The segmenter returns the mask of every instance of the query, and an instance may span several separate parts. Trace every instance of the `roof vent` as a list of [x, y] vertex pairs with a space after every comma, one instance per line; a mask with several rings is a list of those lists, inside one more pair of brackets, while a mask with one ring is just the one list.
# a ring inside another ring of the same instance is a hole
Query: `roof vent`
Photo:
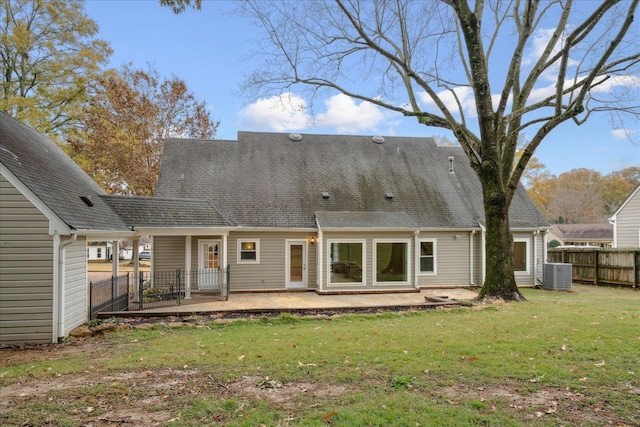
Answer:
[[384, 137], [380, 136], [373, 136], [372, 139], [373, 142], [377, 144], [383, 144], [385, 141]]
[[321, 194], [323, 199], [329, 199], [330, 196], [328, 192], [322, 192]]
[[297, 133], [292, 133], [288, 136], [290, 140], [295, 141], [299, 141], [303, 138], [301, 134]]
[[453, 156], [449, 156], [448, 158], [449, 164], [449, 173], [455, 173], [454, 170], [454, 158]]
[[392, 192], [386, 192], [385, 194], [385, 198], [389, 200], [392, 199], [393, 199], [394, 196]]
[[80, 198], [87, 206], [92, 207], [94, 206], [94, 204], [90, 197], [86, 196], [80, 196]]

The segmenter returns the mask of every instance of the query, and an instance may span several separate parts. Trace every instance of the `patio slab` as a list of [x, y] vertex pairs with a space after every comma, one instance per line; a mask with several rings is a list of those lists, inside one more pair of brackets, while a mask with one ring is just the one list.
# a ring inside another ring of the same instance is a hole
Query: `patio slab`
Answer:
[[477, 296], [477, 292], [464, 288], [448, 288], [446, 289], [431, 289], [408, 293], [352, 294], [322, 295], [310, 291], [304, 292], [236, 293], [232, 293], [227, 301], [212, 300], [207, 301], [202, 297], [190, 300], [185, 300], [179, 305], [151, 308], [141, 311], [127, 312], [128, 316], [160, 316], [194, 314], [207, 314], [233, 312], [259, 312], [322, 311], [375, 308], [395, 308], [425, 306], [451, 305], [451, 303], [426, 302], [425, 297], [445, 297], [449, 300], [455, 300], [459, 302], [469, 301]]

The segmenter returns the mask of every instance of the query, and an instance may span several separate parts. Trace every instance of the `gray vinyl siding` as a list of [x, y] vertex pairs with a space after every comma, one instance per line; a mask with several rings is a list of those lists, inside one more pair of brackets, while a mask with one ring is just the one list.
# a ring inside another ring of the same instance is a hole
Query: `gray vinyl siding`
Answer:
[[[421, 232], [418, 237], [420, 239], [436, 239], [436, 275], [430, 275], [418, 274], [418, 287], [427, 287], [431, 286], [438, 287], [469, 286], [470, 278], [470, 233], [467, 231], [456, 232], [454, 231], [446, 232]], [[454, 237], [458, 234], [459, 238]], [[473, 238], [477, 239], [478, 235]]]
[[[287, 233], [279, 232], [231, 232], [228, 238], [228, 255], [227, 259], [231, 269], [230, 278], [230, 291], [239, 291], [286, 290], [286, 240], [306, 240], [307, 256], [307, 275], [306, 279], [307, 289], [315, 289], [317, 281], [316, 276], [316, 244], [312, 245], [309, 240], [312, 233], [296, 232]], [[260, 239], [260, 260], [259, 264], [238, 263], [238, 239]]]
[[78, 237], [77, 241], [71, 244], [65, 248], [65, 282], [64, 305], [64, 321], [63, 336], [67, 336], [71, 330], [84, 323], [88, 320], [87, 280], [86, 257], [86, 242], [84, 237]]
[[474, 252], [473, 271], [473, 286], [483, 286], [483, 256], [482, 258], [483, 250], [483, 242], [482, 235], [481, 231], [477, 231], [473, 236], [473, 248]]
[[0, 199], [2, 203], [0, 214], [0, 344], [27, 343], [43, 343], [52, 342], [53, 304], [53, 237], [48, 235], [49, 221], [37, 208], [2, 176], [0, 176]]
[[640, 191], [633, 196], [618, 214], [616, 219], [617, 247], [620, 248], [628, 248], [632, 247], [636, 248], [640, 247]]
[[[415, 264], [413, 232], [375, 232], [371, 231], [365, 232], [342, 232], [328, 231], [323, 234], [323, 248], [324, 256], [322, 268], [323, 270], [322, 280], [324, 281], [324, 291], [373, 291], [396, 290], [414, 289], [415, 268]], [[374, 242], [377, 240], [392, 240], [397, 239], [401, 241], [409, 240], [409, 259], [408, 284], [391, 284], [375, 283], [375, 277]], [[329, 284], [330, 266], [330, 252], [329, 241], [342, 241], [345, 240], [360, 240], [364, 241], [364, 284], [337, 283]]]
[[[185, 236], [155, 236], [153, 239], [152, 264], [154, 272], [159, 272], [174, 271], [179, 268], [184, 270], [185, 266]], [[192, 258], [194, 257], [193, 253], [198, 254], [192, 251]]]

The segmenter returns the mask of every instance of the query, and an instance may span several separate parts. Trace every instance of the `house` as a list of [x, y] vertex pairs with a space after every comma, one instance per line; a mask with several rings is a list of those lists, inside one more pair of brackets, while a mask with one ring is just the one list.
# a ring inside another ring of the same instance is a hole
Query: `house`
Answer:
[[0, 344], [56, 342], [77, 326], [87, 321], [87, 297], [86, 240], [126, 240], [134, 238], [135, 234], [101, 198], [105, 192], [59, 148], [48, 138], [4, 113], [0, 112]]
[[613, 248], [636, 248], [640, 247], [640, 185], [638, 185], [608, 220], [613, 226]]
[[608, 223], [596, 223], [594, 224], [553, 224], [547, 238], [548, 243], [554, 240], [559, 242], [561, 246], [582, 246], [606, 248], [611, 248], [613, 241], [613, 226]]
[[[482, 285], [485, 275], [485, 224], [480, 184], [461, 148], [438, 147], [432, 138], [291, 134], [239, 132], [237, 141], [166, 139], [156, 197], [173, 199], [184, 198], [209, 203], [217, 215], [215, 224], [184, 227], [167, 217], [164, 223], [141, 225], [134, 229], [153, 236], [153, 269], [213, 270], [230, 266], [230, 291], [312, 290], [319, 293], [413, 291], [420, 288]], [[510, 210], [510, 224], [513, 231], [516, 280], [519, 285], [534, 285], [540, 277], [546, 249], [545, 236], [549, 226], [523, 188], [518, 188]], [[193, 291], [201, 288], [196, 278], [188, 283]]]

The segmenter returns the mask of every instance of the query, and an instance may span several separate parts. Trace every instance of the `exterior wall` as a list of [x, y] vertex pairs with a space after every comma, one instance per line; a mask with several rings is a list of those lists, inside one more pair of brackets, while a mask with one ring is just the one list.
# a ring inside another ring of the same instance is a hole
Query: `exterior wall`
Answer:
[[[323, 239], [322, 244], [323, 252], [322, 281], [324, 282], [323, 291], [378, 291], [391, 290], [414, 289], [415, 271], [415, 243], [413, 239], [414, 235], [413, 231], [407, 232], [341, 232], [329, 231], [323, 233]], [[409, 240], [409, 259], [408, 280], [408, 284], [381, 283], [375, 284], [375, 275], [374, 244], [376, 240], [396, 240], [401, 241]], [[331, 284], [329, 277], [331, 273], [330, 268], [330, 241], [349, 241], [347, 240], [364, 241], [364, 259], [363, 284], [337, 283]]]
[[76, 241], [65, 248], [65, 276], [64, 309], [64, 327], [62, 331], [63, 336], [67, 336], [74, 328], [82, 324], [88, 320], [87, 272], [86, 263], [86, 242], [84, 237], [79, 237]]
[[[417, 238], [430, 238], [436, 240], [436, 274], [418, 274], [418, 287], [441, 286], [445, 287], [460, 286], [470, 286], [470, 242], [471, 240], [469, 232], [452, 232], [421, 232]], [[479, 260], [481, 258], [477, 257], [473, 267], [477, 270], [481, 267]], [[480, 240], [480, 233], [476, 233], [473, 241]]]
[[23, 343], [43, 343], [52, 342], [53, 327], [53, 237], [48, 234], [49, 221], [37, 208], [2, 176], [0, 176], [0, 198], [2, 205], [0, 212], [0, 291], [0, 344]]
[[[173, 271], [179, 268], [184, 270], [185, 254], [185, 236], [157, 236], [153, 238], [152, 266], [154, 272], [160, 272]], [[192, 258], [194, 257], [194, 253], [192, 251]]]
[[515, 272], [516, 282], [518, 286], [534, 286], [536, 278], [542, 280], [542, 265], [544, 262], [544, 252], [543, 234], [541, 233], [534, 234], [531, 232], [514, 232], [513, 235], [514, 240], [526, 241], [528, 245], [528, 259], [527, 264], [528, 268], [528, 272]]
[[617, 235], [617, 247], [620, 248], [640, 247], [640, 190], [634, 195], [617, 215], [615, 228]]
[[[317, 244], [310, 244], [311, 233], [299, 232], [231, 232], [228, 238], [228, 249], [227, 260], [230, 266], [231, 273], [230, 286], [231, 291], [286, 290], [286, 240], [306, 240], [306, 274], [306, 281], [307, 289], [315, 289], [317, 281], [316, 276], [316, 260]], [[259, 256], [261, 262], [253, 264], [238, 263], [238, 239], [259, 239], [260, 243]]]
[[473, 264], [473, 286], [483, 286], [483, 267], [484, 269], [483, 260], [483, 243], [482, 234], [479, 229], [473, 236], [473, 253], [474, 257]]

